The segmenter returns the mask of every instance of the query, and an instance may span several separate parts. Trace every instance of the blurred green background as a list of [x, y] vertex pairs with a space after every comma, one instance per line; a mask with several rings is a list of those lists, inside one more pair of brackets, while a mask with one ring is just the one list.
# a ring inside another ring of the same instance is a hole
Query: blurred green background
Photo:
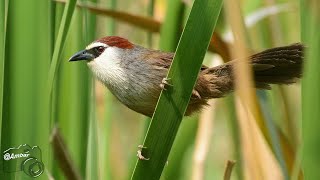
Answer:
[[[130, 179], [137, 159], [138, 144], [142, 144], [150, 119], [134, 112], [119, 103], [105, 87], [93, 78], [85, 62], [73, 63], [68, 62], [69, 57], [99, 37], [116, 34], [142, 46], [174, 52], [193, 4], [193, 0], [80, 0], [76, 1], [24, 0], [1, 0], [0, 5], [0, 105], [1, 152], [23, 144], [40, 147], [45, 170], [39, 179], [66, 179], [66, 173], [73, 174], [82, 179]], [[249, 124], [243, 124], [236, 112], [241, 107], [236, 97], [230, 95], [225, 98], [211, 101], [212, 106], [206, 108], [203, 112], [184, 119], [181, 124], [167, 163], [160, 179], [220, 179], [224, 177], [227, 161], [236, 160], [231, 179], [304, 179], [317, 179], [318, 158], [319, 137], [317, 130], [319, 123], [319, 96], [316, 90], [320, 87], [318, 69], [320, 65], [317, 61], [320, 40], [318, 31], [320, 15], [314, 7], [320, 7], [319, 1], [309, 0], [244, 0], [233, 2], [240, 5], [250, 52], [256, 52], [269, 48], [303, 41], [309, 46], [307, 57], [305, 80], [302, 84], [302, 93], [300, 83], [288, 86], [273, 86], [271, 91], [257, 91], [258, 105], [263, 113], [262, 119], [253, 121]], [[204, 61], [206, 65], [213, 66], [230, 60], [233, 43], [232, 33], [226, 14], [231, 13], [228, 8], [223, 7], [210, 45]], [[2, 171], [6, 162], [1, 162], [0, 179], [33, 179], [21, 171], [9, 173]], [[67, 163], [53, 153], [61, 147], [68, 153], [73, 170], [66, 170]], [[53, 129], [57, 127], [62, 146], [52, 146], [55, 141]], [[306, 144], [302, 152], [302, 139]], [[302, 156], [306, 160], [302, 167]], [[17, 164], [17, 169], [22, 168]], [[264, 122], [261, 127], [260, 121]]]

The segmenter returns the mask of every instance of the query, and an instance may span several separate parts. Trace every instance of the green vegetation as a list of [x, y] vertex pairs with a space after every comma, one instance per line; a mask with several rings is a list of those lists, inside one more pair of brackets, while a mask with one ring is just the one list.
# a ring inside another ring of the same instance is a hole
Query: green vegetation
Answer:
[[[249, 0], [245, 1], [225, 0], [138, 0], [134, 1], [122, 0], [46, 0], [36, 1], [14, 0], [1, 0], [0, 5], [0, 121], [1, 151], [27, 144], [41, 148], [41, 157], [45, 170], [38, 179], [67, 179], [65, 173], [84, 179], [223, 179], [227, 161], [236, 160], [230, 179], [320, 179], [318, 153], [320, 145], [318, 129], [320, 98], [318, 90], [320, 88], [319, 71], [320, 25], [319, 2], [315, 0]], [[173, 87], [162, 93], [152, 120], [133, 112], [119, 103], [107, 89], [93, 78], [85, 62], [69, 63], [69, 57], [96, 39], [108, 35], [117, 35], [128, 39], [132, 42], [143, 46], [166, 51], [177, 51], [168, 76]], [[272, 47], [285, 45], [301, 41], [307, 46], [304, 79], [296, 84], [289, 86], [273, 86], [271, 91], [255, 91], [248, 88], [251, 76], [249, 66], [236, 75], [237, 83], [234, 95], [215, 100], [212, 107], [207, 107], [200, 113], [191, 117], [183, 118], [184, 113], [202, 61], [207, 65], [221, 61], [228, 62], [230, 56], [235, 58]], [[33, 179], [19, 169], [21, 164], [13, 164], [18, 171], [9, 173], [3, 171], [7, 161], [0, 160], [0, 179]], [[142, 151], [144, 156], [151, 159], [147, 161], [137, 160], [136, 153], [140, 144], [146, 147]], [[212, 128], [204, 128], [199, 124], [203, 117], [212, 119]], [[59, 142], [55, 142], [51, 135], [55, 126], [59, 129]], [[202, 137], [205, 130], [205, 140], [200, 141], [195, 137]], [[69, 158], [70, 164], [63, 162], [63, 158]], [[52, 148], [54, 143], [60, 143], [60, 147]], [[229, 40], [232, 34], [236, 36], [235, 41]], [[211, 109], [208, 115], [203, 112]], [[300, 24], [296, 22], [300, 17]]]
[[306, 54], [307, 60], [305, 67], [305, 77], [303, 82], [302, 91], [302, 107], [303, 113], [302, 120], [303, 142], [303, 167], [305, 174], [306, 179], [320, 179], [319, 166], [318, 161], [319, 157], [317, 153], [320, 146], [318, 127], [320, 114], [319, 110], [320, 104], [320, 95], [318, 90], [320, 86], [320, 80], [319, 82], [320, 73], [319, 69], [320, 65], [319, 60], [320, 55], [319, 51], [320, 45], [320, 35], [318, 31], [320, 27], [319, 25], [320, 19], [320, 14], [316, 7], [320, 6], [320, 1], [305, 0], [301, 0], [301, 35], [302, 39], [307, 45], [307, 50]]
[[[132, 179], [140, 179], [144, 178], [149, 179], [159, 179], [168, 157], [169, 153], [183, 116], [185, 112], [191, 96], [192, 90], [196, 80], [206, 51], [222, 6], [222, 1], [202, 1], [196, 0], [193, 5], [192, 9], [185, 28], [178, 45], [175, 56], [174, 58], [167, 77], [174, 87], [174, 92], [171, 87], [167, 91], [162, 91], [146, 137], [143, 146], [147, 148], [147, 157], [153, 157], [146, 161], [138, 161], [132, 177]], [[194, 38], [189, 38], [195, 34], [201, 34], [201, 36], [197, 36]], [[193, 48], [196, 43], [199, 48]]]

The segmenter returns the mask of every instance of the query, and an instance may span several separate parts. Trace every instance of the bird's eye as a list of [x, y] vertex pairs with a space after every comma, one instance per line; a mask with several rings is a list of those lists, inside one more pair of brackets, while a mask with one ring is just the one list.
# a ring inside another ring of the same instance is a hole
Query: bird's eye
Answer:
[[99, 46], [95, 49], [100, 53], [102, 53], [105, 49], [105, 47], [101, 46]]

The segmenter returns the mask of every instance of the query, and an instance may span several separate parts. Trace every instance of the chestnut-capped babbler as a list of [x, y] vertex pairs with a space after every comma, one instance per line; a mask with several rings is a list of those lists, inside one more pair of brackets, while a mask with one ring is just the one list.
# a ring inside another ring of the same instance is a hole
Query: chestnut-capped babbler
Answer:
[[[87, 60], [87, 64], [94, 74], [113, 94], [122, 103], [131, 109], [137, 112], [145, 115], [151, 117], [155, 109], [158, 98], [162, 89], [169, 85], [166, 76], [175, 53], [166, 52], [150, 49], [134, 44], [123, 38], [115, 36], [108, 36], [97, 40], [88, 45], [85, 49], [72, 56], [69, 61]], [[249, 57], [250, 63], [252, 67], [255, 84], [255, 87], [261, 89], [270, 89], [270, 84], [290, 84], [295, 82], [302, 76], [303, 56], [303, 45], [299, 43], [291, 45], [269, 49], [253, 55]], [[185, 115], [189, 115], [202, 109], [207, 103], [209, 99], [222, 97], [234, 90], [234, 75], [232, 69], [237, 60], [234, 60], [227, 63], [214, 67], [202, 66], [200, 71]]]

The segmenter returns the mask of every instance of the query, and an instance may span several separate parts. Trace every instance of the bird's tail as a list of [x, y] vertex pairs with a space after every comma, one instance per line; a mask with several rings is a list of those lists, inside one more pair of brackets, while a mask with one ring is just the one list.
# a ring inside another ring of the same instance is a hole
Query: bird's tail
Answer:
[[266, 89], [270, 88], [269, 84], [289, 84], [294, 83], [302, 76], [303, 62], [303, 50], [304, 48], [302, 44], [293, 44], [293, 45], [275, 48], [264, 51], [255, 55], [251, 56], [253, 68], [254, 75], [254, 79], [257, 87]]
[[[303, 64], [304, 54], [304, 47], [301, 43], [297, 43], [291, 45], [269, 49], [253, 55], [250, 58], [250, 63], [252, 66], [254, 79], [256, 88], [265, 89], [270, 89], [270, 84], [288, 84], [295, 83], [302, 75]], [[234, 60], [222, 65], [216, 67], [208, 68], [206, 73], [214, 75], [211, 82], [212, 86], [210, 96], [209, 98], [214, 98], [221, 97], [230, 92], [234, 90], [234, 77], [232, 68], [237, 61], [238, 60]]]

